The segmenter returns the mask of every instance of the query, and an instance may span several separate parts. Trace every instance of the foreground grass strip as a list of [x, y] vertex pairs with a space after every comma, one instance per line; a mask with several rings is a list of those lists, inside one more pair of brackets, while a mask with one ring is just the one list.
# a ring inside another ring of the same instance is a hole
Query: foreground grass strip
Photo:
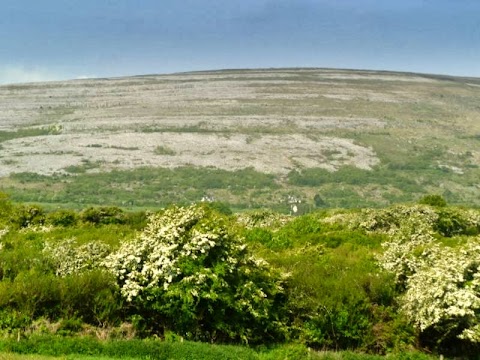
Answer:
[[0, 353], [0, 360], [66, 360], [66, 357], [60, 357], [62, 358], [49, 356], [33, 355], [31, 354], [27, 355], [21, 354], [7, 353]]
[[[156, 340], [123, 340], [101, 341], [93, 338], [81, 337], [34, 336], [29, 338], [18, 341], [11, 339], [0, 340], [0, 360], [112, 360], [116, 359], [127, 360], [153, 359], [166, 360], [186, 359], [199, 360], [228, 360], [232, 359], [241, 360], [275, 360], [279, 359], [300, 360], [308, 359], [317, 360], [380, 360], [386, 358], [381, 356], [350, 352], [314, 352], [301, 345], [295, 344], [288, 344], [254, 350], [245, 346], [213, 345], [205, 343], [183, 342], [167, 342]], [[417, 352], [387, 356], [391, 360], [431, 360], [433, 357]]]
[[0, 351], [9, 353], [28, 354], [36, 354], [44, 356], [55, 356], [78, 355], [94, 357], [121, 358], [139, 358], [160, 359], [217, 359], [221, 360], [240, 359], [259, 359], [254, 350], [245, 347], [235, 346], [225, 346], [188, 342], [171, 343], [154, 340], [138, 340], [102, 342], [92, 338], [72, 338], [49, 336], [36, 336], [18, 341], [12, 340], [0, 340]]

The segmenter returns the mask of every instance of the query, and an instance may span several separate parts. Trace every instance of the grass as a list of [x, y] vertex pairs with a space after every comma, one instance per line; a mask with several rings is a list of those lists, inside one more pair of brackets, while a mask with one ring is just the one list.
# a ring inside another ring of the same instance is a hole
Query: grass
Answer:
[[0, 143], [6, 141], [19, 138], [30, 137], [42, 136], [47, 135], [55, 135], [61, 133], [61, 128], [57, 126], [45, 126], [47, 127], [35, 128], [22, 128], [15, 131], [0, 131]]
[[[111, 360], [120, 359], [124, 360], [159, 359], [182, 360], [186, 359], [199, 360], [250, 360], [276, 360], [280, 359], [299, 360], [309, 359], [316, 360], [380, 360], [386, 358], [381, 356], [341, 351], [337, 352], [329, 351], [316, 352], [299, 345], [286, 345], [269, 348], [257, 349], [238, 346], [226, 346], [184, 342], [180, 343], [172, 343], [148, 340], [144, 341], [122, 341], [101, 343], [84, 339], [76, 339], [60, 338], [55, 341], [50, 338], [39, 339], [35, 341], [23, 340], [15, 346], [4, 341], [0, 345], [4, 348], [10, 348], [11, 351], [0, 351], [0, 360]], [[387, 359], [396, 360], [426, 360], [434, 358], [420, 353], [406, 353], [396, 355], [390, 354]], [[35, 349], [28, 347], [39, 341], [45, 341]]]

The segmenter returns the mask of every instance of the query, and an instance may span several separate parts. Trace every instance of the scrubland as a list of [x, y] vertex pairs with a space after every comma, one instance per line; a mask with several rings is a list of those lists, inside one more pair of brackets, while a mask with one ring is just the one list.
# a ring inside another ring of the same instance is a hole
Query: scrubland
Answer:
[[425, 359], [445, 357], [477, 358], [480, 339], [480, 225], [479, 198], [480, 80], [431, 75], [322, 69], [280, 69], [272, 70], [234, 70], [0, 86], [0, 338], [0, 359], [16, 360], [33, 359], [308, 359]]

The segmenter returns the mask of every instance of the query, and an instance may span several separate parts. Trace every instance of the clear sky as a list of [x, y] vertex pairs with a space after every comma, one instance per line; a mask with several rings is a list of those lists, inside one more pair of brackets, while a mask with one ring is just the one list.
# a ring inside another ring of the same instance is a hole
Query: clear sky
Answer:
[[80, 78], [85, 77], [104, 77], [231, 68], [301, 67], [321, 67], [390, 70], [472, 76], [480, 77], [480, 0], [24, 0], [0, 0], [0, 83]]

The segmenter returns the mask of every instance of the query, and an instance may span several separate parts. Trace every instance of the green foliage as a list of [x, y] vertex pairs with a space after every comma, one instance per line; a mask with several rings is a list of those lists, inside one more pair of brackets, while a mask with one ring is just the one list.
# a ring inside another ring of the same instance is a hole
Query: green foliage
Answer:
[[81, 212], [80, 218], [83, 222], [92, 224], [96, 225], [117, 224], [123, 224], [126, 222], [125, 215], [122, 209], [115, 207], [90, 207]]
[[263, 352], [260, 352], [259, 357], [262, 360], [292, 359], [291, 360], [297, 359], [299, 360], [306, 359], [316, 359], [317, 357], [308, 350], [305, 346], [298, 344], [291, 344], [289, 345], [277, 346], [269, 349]]
[[[118, 321], [121, 308], [121, 301], [117, 296], [113, 280], [108, 274], [100, 272], [93, 272], [59, 278], [49, 274], [43, 274], [33, 271], [20, 273], [12, 282], [2, 281], [0, 285], [0, 305], [8, 315], [20, 313], [30, 321], [40, 317], [44, 317], [54, 320], [62, 318], [77, 318], [86, 323], [97, 325], [112, 324]], [[17, 323], [13, 322], [9, 326], [25, 327], [25, 323]]]
[[29, 271], [37, 268], [40, 272], [48, 272], [49, 268], [48, 264], [41, 252], [42, 248], [41, 240], [37, 233], [31, 232], [16, 233], [12, 230], [10, 230], [1, 238], [0, 263], [0, 279], [3, 280], [13, 281], [20, 273]]
[[276, 250], [292, 248], [300, 248], [313, 245], [323, 245], [329, 248], [334, 248], [344, 244], [351, 244], [355, 246], [364, 246], [372, 248], [379, 248], [384, 236], [376, 234], [366, 234], [360, 231], [353, 230], [334, 224], [325, 223], [322, 219], [324, 213], [313, 213], [293, 218], [293, 219], [274, 231], [260, 227], [253, 227], [252, 229], [245, 231], [245, 236], [248, 241], [261, 244], [269, 249]]
[[338, 184], [359, 185], [364, 186], [368, 184], [391, 185], [403, 190], [417, 192], [421, 190], [416, 181], [408, 176], [408, 174], [399, 174], [380, 167], [377, 167], [372, 170], [367, 170], [361, 169], [351, 166], [344, 166], [334, 172], [319, 168], [308, 168], [299, 172], [295, 170], [289, 173], [288, 178], [289, 183], [294, 185], [316, 187], [329, 183]]
[[8, 309], [4, 309], [0, 311], [0, 331], [9, 334], [14, 332], [14, 330], [24, 329], [30, 324], [32, 320], [29, 315], [26, 314], [17, 310]]
[[27, 226], [43, 225], [45, 218], [45, 214], [43, 210], [40, 206], [36, 205], [21, 205], [15, 208], [11, 221], [15, 226], [22, 228], [29, 227]]
[[11, 216], [14, 210], [14, 206], [10, 201], [8, 197], [5, 193], [0, 192], [0, 225], [6, 225], [10, 222], [11, 218]]
[[447, 206], [447, 203], [445, 199], [440, 195], [431, 194], [423, 197], [419, 200], [419, 204], [421, 204], [439, 207], [443, 207]]
[[241, 341], [250, 343], [282, 339], [285, 325], [282, 321], [283, 302], [284, 296], [280, 277], [262, 261], [250, 255], [235, 233], [229, 229], [224, 218], [204, 207], [193, 206], [188, 208], [172, 208], [151, 217], [148, 226], [139, 237], [132, 242], [126, 243], [106, 260], [106, 265], [115, 276], [123, 296], [134, 308], [152, 330], [173, 330], [188, 339], [214, 341]]
[[148, 221], [147, 215], [145, 211], [138, 211], [134, 212], [129, 212], [125, 214], [125, 224], [135, 230], [140, 230], [144, 228], [147, 224], [147, 219]]
[[472, 212], [454, 208], [445, 208], [438, 211], [438, 219], [434, 227], [435, 230], [439, 232], [442, 236], [449, 237], [460, 235], [474, 236], [480, 234], [480, 215], [476, 214]]
[[317, 208], [319, 208], [326, 207], [327, 205], [323, 198], [318, 194], [317, 193], [314, 197], [314, 203]]
[[[32, 333], [55, 334], [65, 339], [95, 330], [100, 333], [125, 323], [141, 337], [155, 335], [162, 337], [171, 345], [186, 339], [214, 342], [261, 344], [290, 340], [295, 343], [259, 350], [251, 356], [262, 359], [316, 357], [304, 347], [316, 349], [354, 349], [377, 354], [411, 351], [419, 344], [432, 350], [455, 355], [474, 354], [478, 351], [479, 326], [478, 239], [480, 216], [479, 210], [422, 205], [405, 205], [382, 209], [367, 209], [359, 211], [320, 211], [306, 215], [293, 217], [262, 210], [227, 217], [217, 211], [215, 203], [169, 208], [147, 218], [144, 212], [128, 213], [114, 207], [89, 208], [79, 213], [63, 210], [46, 213], [38, 206], [11, 204], [5, 196], [1, 204], [0, 233], [0, 333], [8, 337], [23, 338]], [[120, 330], [108, 330], [110, 339], [125, 336]], [[289, 278], [281, 278], [280, 273], [289, 273]], [[350, 353], [341, 353], [342, 357], [351, 358]], [[256, 257], [266, 258], [270, 265]], [[250, 250], [242, 242], [244, 237]]]
[[[53, 321], [62, 318], [75, 318], [97, 326], [119, 322], [122, 306], [122, 302], [112, 277], [107, 273], [98, 270], [98, 263], [109, 251], [109, 245], [96, 241], [98, 234], [109, 242], [112, 233], [118, 243], [120, 237], [129, 236], [117, 225], [108, 225], [93, 227], [84, 226], [72, 228], [72, 224], [56, 227], [50, 223], [49, 226], [35, 224], [42, 222], [29, 220], [22, 223], [27, 226], [22, 228], [10, 227], [0, 231], [0, 307], [5, 312], [4, 316], [10, 323], [9, 327], [18, 326], [25, 327], [25, 325], [12, 320], [18, 318], [17, 313], [23, 314], [31, 321], [43, 316]], [[22, 211], [14, 212], [17, 219], [34, 219], [39, 214], [44, 214], [40, 207], [17, 207]], [[62, 219], [57, 225], [66, 225], [65, 218], [70, 223], [71, 213], [59, 211], [55, 216], [47, 215], [46, 222]], [[77, 242], [70, 239], [73, 234], [79, 234], [81, 239]], [[56, 274], [63, 275], [61, 279]]]
[[226, 215], [232, 215], [233, 213], [230, 207], [225, 203], [217, 201], [213, 201], [213, 202], [206, 203], [206, 207], [207, 206], [213, 210], [216, 211], [221, 214]]
[[55, 226], [60, 226], [67, 227], [76, 225], [79, 219], [79, 217], [77, 213], [71, 210], [62, 209], [57, 211], [53, 212], [47, 214], [46, 219], [46, 223]]
[[287, 288], [289, 302], [287, 307], [293, 316], [292, 320], [294, 328], [298, 331], [297, 335], [309, 346], [321, 349], [327, 348], [340, 349], [360, 348], [365, 350], [383, 353], [393, 348], [400, 349], [411, 344], [412, 339], [403, 333], [397, 337], [390, 330], [399, 316], [391, 316], [394, 312], [388, 312], [390, 307], [394, 306], [395, 285], [391, 276], [379, 272], [367, 248], [356, 249], [347, 243], [333, 249], [328, 249], [321, 247], [308, 247], [300, 251], [281, 252], [269, 258], [272, 263], [291, 272], [291, 279]]
[[477, 237], [468, 237], [457, 242], [455, 248], [444, 246], [442, 236], [466, 235], [466, 230], [477, 235], [480, 222], [480, 215], [479, 211], [440, 207], [416, 206], [399, 206], [389, 209], [374, 211], [365, 211], [351, 223], [355, 227], [388, 234], [388, 239], [383, 244], [385, 251], [379, 259], [381, 266], [395, 275], [397, 287], [402, 293], [399, 297], [402, 312], [419, 333], [424, 345], [441, 352], [456, 355], [460, 354], [477, 353], [480, 340], [480, 325], [478, 317], [480, 306], [480, 289], [478, 260], [480, 248]]
[[94, 271], [68, 276], [58, 280], [60, 291], [60, 302], [58, 306], [59, 311], [54, 318], [80, 319], [86, 323], [101, 327], [104, 326], [117, 324], [122, 318], [124, 310], [122, 301], [114, 284], [114, 280], [107, 272], [96, 270]]
[[271, 191], [279, 188], [274, 175], [261, 173], [251, 168], [229, 171], [213, 168], [200, 168], [188, 166], [173, 169], [161, 168], [140, 168], [132, 170], [115, 170], [110, 172], [92, 173], [87, 172], [96, 164], [88, 163], [74, 167], [75, 175], [70, 176], [61, 174], [45, 176], [28, 173], [12, 174], [8, 192], [14, 201], [23, 202], [33, 202], [45, 204], [57, 204], [77, 208], [93, 204], [100, 205], [113, 205], [125, 207], [152, 207], [156, 208], [173, 204], [187, 204], [200, 201], [206, 192], [218, 192], [222, 196], [217, 199], [223, 202], [239, 197], [243, 200], [236, 207], [247, 207], [251, 204], [250, 192], [254, 189]]
[[0, 142], [6, 141], [17, 138], [31, 137], [35, 136], [52, 135], [56, 135], [60, 134], [62, 130], [61, 126], [55, 125], [39, 128], [22, 128], [15, 131], [0, 131]]
[[[139, 359], [156, 359], [161, 360], [165, 359], [178, 360], [182, 359], [209, 360], [275, 360], [279, 359], [300, 360], [308, 359], [329, 360], [381, 360], [385, 357], [348, 351], [344, 352], [339, 351], [331, 352], [326, 351], [318, 352], [311, 351], [304, 346], [292, 344], [267, 348], [254, 349], [245, 347], [226, 345], [216, 345], [184, 341], [180, 342], [168, 342], [156, 340], [101, 341], [88, 337], [65, 337], [44, 335], [42, 336], [33, 336], [19, 340], [13, 339], [0, 339], [0, 357], [8, 356], [4, 352], [11, 354], [34, 354], [59, 357], [68, 356], [69, 359], [88, 360]], [[396, 360], [428, 360], [436, 358], [417, 352], [404, 352], [397, 354], [389, 354], [387, 359]], [[16, 355], [10, 360], [22, 360], [27, 358]], [[28, 359], [33, 359], [30, 355]]]
[[56, 334], [64, 336], [72, 335], [81, 331], [83, 327], [83, 322], [81, 319], [77, 318], [68, 318], [66, 319], [62, 319], [57, 330]]
[[290, 313], [292, 337], [298, 337], [310, 347], [322, 349], [328, 348], [339, 349], [359, 348], [369, 352], [385, 353], [394, 349], [403, 351], [413, 346], [415, 342], [414, 330], [403, 315], [398, 312], [395, 299], [397, 293], [393, 276], [379, 270], [373, 251], [379, 251], [381, 242], [385, 240], [385, 235], [349, 229], [347, 224], [341, 222], [342, 216], [354, 216], [356, 213], [334, 215], [335, 221], [330, 218], [328, 213], [321, 212], [297, 217], [286, 223], [272, 228], [256, 227], [245, 230], [245, 238], [269, 259], [271, 263], [291, 274], [287, 288], [288, 308]]

